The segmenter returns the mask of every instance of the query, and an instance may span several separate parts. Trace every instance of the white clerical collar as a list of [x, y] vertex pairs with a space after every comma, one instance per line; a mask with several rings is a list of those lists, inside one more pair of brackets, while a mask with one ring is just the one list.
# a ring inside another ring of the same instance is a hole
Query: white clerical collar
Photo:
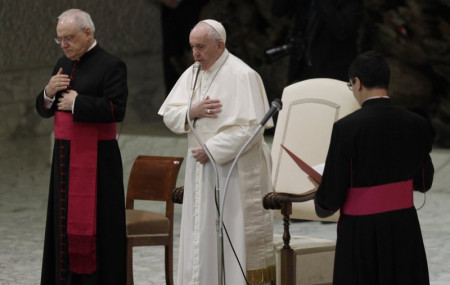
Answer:
[[202, 101], [207, 95], [210, 88], [221, 68], [225, 62], [229, 54], [228, 50], [226, 48], [222, 54], [208, 70], [200, 72], [200, 81], [199, 79], [200, 85], [200, 97]]
[[209, 69], [204, 72], [208, 73], [215, 73], [223, 64], [227, 58], [229, 54], [228, 50], [225, 48], [223, 53], [222, 54]]
[[385, 99], [390, 99], [390, 97], [388, 96], [372, 96], [374, 97], [370, 97], [363, 101], [363, 103], [369, 101], [369, 100], [378, 99], [382, 99], [380, 98]]
[[94, 48], [97, 44], [97, 42], [95, 39], [94, 42], [89, 48], [87, 51], [89, 51]]

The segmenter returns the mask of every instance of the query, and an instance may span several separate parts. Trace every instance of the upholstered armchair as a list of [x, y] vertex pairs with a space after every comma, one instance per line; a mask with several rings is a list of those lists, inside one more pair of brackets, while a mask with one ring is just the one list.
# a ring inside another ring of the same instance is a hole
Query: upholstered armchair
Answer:
[[[280, 210], [283, 220], [282, 248], [279, 253], [278, 276], [277, 280], [281, 280], [281, 284], [316, 284], [331, 283], [331, 279], [334, 254], [334, 242], [321, 239], [307, 240], [309, 252], [326, 252], [333, 251], [326, 258], [330, 264], [320, 272], [306, 280], [304, 276], [296, 274], [300, 269], [297, 265], [299, 250], [291, 247], [290, 218], [306, 220], [325, 221], [337, 221], [339, 213], [325, 219], [320, 219], [315, 213], [313, 199], [319, 183], [309, 167], [319, 166], [325, 162], [334, 122], [359, 108], [358, 104], [345, 82], [332, 79], [318, 78], [299, 82], [286, 87], [282, 95], [283, 108], [279, 114], [271, 150], [271, 154], [273, 162], [272, 175], [274, 192], [267, 194], [263, 199], [264, 208], [272, 210]], [[297, 163], [289, 153], [296, 156], [306, 165], [306, 169]], [[300, 242], [295, 246], [302, 247], [306, 246]], [[313, 268], [308, 272], [312, 272]]]

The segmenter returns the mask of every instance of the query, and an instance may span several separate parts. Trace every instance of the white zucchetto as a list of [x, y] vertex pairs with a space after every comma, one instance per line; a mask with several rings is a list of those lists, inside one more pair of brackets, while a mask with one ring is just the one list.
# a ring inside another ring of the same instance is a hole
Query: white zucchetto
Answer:
[[214, 28], [215, 31], [219, 34], [225, 44], [226, 42], [226, 33], [225, 29], [221, 23], [215, 20], [210, 19], [199, 21], [205, 23]]

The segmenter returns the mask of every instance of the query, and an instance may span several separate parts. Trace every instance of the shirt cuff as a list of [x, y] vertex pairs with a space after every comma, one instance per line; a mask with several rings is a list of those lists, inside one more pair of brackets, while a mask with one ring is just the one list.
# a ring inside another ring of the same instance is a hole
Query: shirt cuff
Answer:
[[44, 90], [44, 108], [49, 109], [51, 108], [54, 102], [55, 98], [49, 98], [46, 94], [45, 87]]

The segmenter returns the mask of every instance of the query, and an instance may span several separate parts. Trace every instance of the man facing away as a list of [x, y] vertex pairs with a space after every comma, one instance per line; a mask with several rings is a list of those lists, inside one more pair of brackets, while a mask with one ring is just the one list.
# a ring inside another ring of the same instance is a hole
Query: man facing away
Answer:
[[65, 55], [58, 60], [47, 85], [36, 98], [36, 108], [40, 116], [47, 118], [54, 117], [54, 144], [44, 249], [41, 284], [126, 284], [126, 237], [123, 178], [121, 156], [116, 137], [116, 123], [124, 119], [128, 92], [127, 83], [127, 71], [125, 63], [118, 58], [109, 54], [100, 47], [94, 37], [95, 28], [90, 16], [86, 12], [76, 9], [64, 11], [58, 18], [56, 43], [60, 46]]
[[[217, 210], [215, 192], [216, 175], [214, 165], [218, 172], [220, 203], [224, 202], [223, 217], [224, 226], [223, 235], [225, 283], [234, 285], [246, 284], [245, 275], [249, 284], [268, 284], [274, 279], [273, 220], [270, 211], [263, 210], [261, 198], [272, 189], [270, 170], [271, 166], [269, 149], [265, 143], [262, 130], [257, 134], [238, 161], [231, 175], [225, 198], [223, 198], [225, 181], [232, 164], [239, 151], [250, 137], [269, 108], [263, 83], [259, 75], [247, 65], [228, 51], [225, 46], [226, 34], [223, 25], [214, 20], [205, 20], [199, 22], [191, 31], [189, 39], [195, 61], [201, 64], [196, 87], [193, 92], [191, 108], [188, 112], [193, 75], [192, 68], [187, 69], [178, 80], [159, 111], [167, 127], [176, 133], [187, 133], [188, 147], [179, 250], [178, 284], [218, 284], [218, 263], [216, 226]], [[195, 129], [191, 129], [187, 119], [188, 114]], [[214, 161], [210, 160], [204, 148], [208, 149]], [[200, 144], [195, 136], [195, 132], [200, 139]], [[274, 126], [271, 120], [267, 126]]]
[[425, 120], [418, 115], [394, 106], [388, 96], [387, 90], [390, 78], [390, 70], [387, 62], [380, 54], [370, 51], [360, 55], [354, 60], [349, 69], [349, 87], [362, 108], [334, 123], [328, 154], [321, 183], [315, 197], [316, 211], [319, 217], [327, 217], [340, 209], [341, 214], [338, 226], [333, 285], [343, 284], [418, 285], [429, 284], [427, 261], [418, 218], [413, 202], [413, 190], [424, 192], [431, 188], [434, 170], [430, 155], [432, 144], [431, 132]]

